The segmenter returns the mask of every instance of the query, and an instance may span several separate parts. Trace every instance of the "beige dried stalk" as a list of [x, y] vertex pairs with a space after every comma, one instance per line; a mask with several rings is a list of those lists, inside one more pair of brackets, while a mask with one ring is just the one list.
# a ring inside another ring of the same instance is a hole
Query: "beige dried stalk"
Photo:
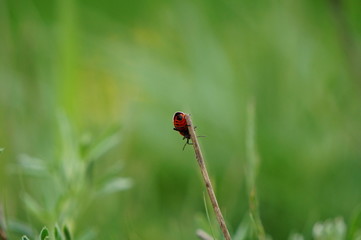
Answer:
[[230, 240], [231, 238], [224, 219], [218, 204], [212, 185], [206, 168], [204, 159], [199, 145], [197, 137], [195, 133], [193, 124], [191, 118], [189, 114], [185, 114], [187, 115], [185, 116], [188, 126], [188, 128], [191, 138], [195, 152], [196, 158], [202, 174], [206, 187], [207, 191], [213, 207], [216, 217], [224, 236], [226, 240]]

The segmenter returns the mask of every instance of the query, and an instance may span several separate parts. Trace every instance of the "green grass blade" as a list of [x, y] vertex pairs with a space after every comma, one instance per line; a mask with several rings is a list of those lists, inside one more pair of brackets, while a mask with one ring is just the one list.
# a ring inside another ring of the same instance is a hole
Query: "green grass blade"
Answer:
[[349, 227], [347, 233], [347, 238], [345, 239], [360, 239], [361, 235], [361, 207], [358, 207], [357, 210], [354, 211], [350, 221]]
[[249, 217], [250, 216], [246, 215], [241, 222], [238, 227], [233, 237], [233, 240], [245, 240], [247, 237], [247, 233], [248, 235], [250, 225], [249, 221]]
[[39, 240], [45, 240], [49, 239], [49, 232], [47, 228], [45, 227], [44, 226], [40, 233], [39, 238]]
[[54, 236], [55, 240], [63, 240], [63, 237], [61, 232], [57, 224], [54, 228]]
[[65, 240], [71, 240], [72, 239], [71, 236], [69, 229], [66, 225], [63, 227], [63, 231], [65, 238]]

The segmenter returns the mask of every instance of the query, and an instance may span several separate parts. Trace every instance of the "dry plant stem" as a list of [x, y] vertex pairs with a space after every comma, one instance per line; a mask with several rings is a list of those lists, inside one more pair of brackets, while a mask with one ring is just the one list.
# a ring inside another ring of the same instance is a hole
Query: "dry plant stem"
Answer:
[[195, 152], [196, 158], [202, 174], [207, 190], [209, 196], [220, 227], [226, 240], [230, 240], [231, 238], [229, 232], [227, 228], [222, 214], [217, 201], [211, 182], [206, 168], [204, 159], [199, 145], [198, 140], [195, 134], [194, 128], [192, 123], [190, 115], [186, 114], [186, 119], [188, 126], [188, 128], [191, 138]]

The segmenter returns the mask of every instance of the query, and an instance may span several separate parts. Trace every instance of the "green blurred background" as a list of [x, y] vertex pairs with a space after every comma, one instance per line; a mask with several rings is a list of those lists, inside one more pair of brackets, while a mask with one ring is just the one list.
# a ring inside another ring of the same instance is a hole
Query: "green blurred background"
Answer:
[[247, 105], [255, 104], [256, 148], [260, 160], [257, 180], [260, 214], [266, 233], [274, 239], [287, 239], [292, 232], [300, 232], [309, 240], [315, 221], [342, 216], [347, 224], [361, 202], [361, 104], [361, 3], [355, 0], [320, 0], [290, 1], [286, 0], [236, 1], [185, 0], [168, 1], [160, 0], [146, 1], [0, 0], [0, 147], [5, 149], [0, 155], [0, 197], [8, 235], [15, 240], [23, 234], [34, 235], [44, 226], [52, 227], [55, 223], [68, 225], [76, 239], [196, 239], [195, 230], [207, 224], [204, 197], [204, 188], [191, 146], [182, 151], [183, 143], [181, 136], [172, 129], [172, 115], [179, 110], [191, 113], [199, 134], [207, 137], [200, 139], [219, 202], [231, 232], [235, 231], [248, 213], [246, 142], [249, 127]]

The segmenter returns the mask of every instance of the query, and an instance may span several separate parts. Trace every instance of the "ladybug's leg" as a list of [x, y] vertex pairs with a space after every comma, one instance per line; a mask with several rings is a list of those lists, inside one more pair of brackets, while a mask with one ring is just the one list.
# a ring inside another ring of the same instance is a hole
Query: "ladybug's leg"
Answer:
[[183, 152], [187, 144], [187, 141], [184, 145], [183, 150]]
[[184, 137], [182, 138], [184, 139], [182, 140], [187, 139], [186, 142], [186, 144], [192, 145], [193, 143], [188, 142], [190, 141], [190, 138]]
[[186, 138], [187, 140], [185, 144], [184, 143], [183, 152], [184, 150], [186, 145], [192, 145], [194, 144], [189, 142], [190, 138], [188, 138], [184, 137], [183, 140]]
[[190, 137], [183, 136], [185, 137], [182, 138], [184, 139], [182, 140], [187, 139], [186, 144], [192, 145], [193, 143], [188, 142], [190, 141]]
[[179, 129], [175, 128], [173, 128], [173, 130], [177, 131], [181, 131]]

